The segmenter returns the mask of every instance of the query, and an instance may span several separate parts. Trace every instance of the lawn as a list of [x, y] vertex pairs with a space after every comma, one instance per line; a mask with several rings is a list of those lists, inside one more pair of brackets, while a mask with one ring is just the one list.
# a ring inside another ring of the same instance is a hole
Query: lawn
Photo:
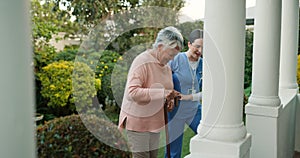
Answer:
[[[181, 156], [182, 158], [189, 154], [190, 139], [195, 135], [193, 131], [190, 128], [186, 128], [185, 133], [184, 131], [183, 143], [182, 154]], [[165, 149], [163, 148], [161, 148], [159, 149], [158, 158], [163, 158], [164, 156], [164, 151]]]

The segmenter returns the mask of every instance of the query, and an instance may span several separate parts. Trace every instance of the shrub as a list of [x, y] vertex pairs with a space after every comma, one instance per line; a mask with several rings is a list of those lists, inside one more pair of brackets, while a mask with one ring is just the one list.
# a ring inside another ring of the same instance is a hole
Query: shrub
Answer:
[[253, 32], [250, 30], [246, 30], [246, 34], [245, 49], [245, 63], [244, 76], [244, 89], [248, 89], [246, 88], [251, 87], [252, 75], [252, 66], [253, 50]]
[[[84, 157], [95, 157], [108, 158], [115, 157], [113, 158], [124, 157], [131, 157], [131, 153], [128, 151], [128, 147], [125, 140], [121, 134], [118, 130], [116, 126], [102, 118], [98, 117], [94, 115], [71, 115], [65, 117], [57, 118], [48, 122], [41, 126], [37, 127], [36, 131], [37, 151], [38, 157], [73, 157], [77, 158]], [[102, 142], [109, 142], [110, 146], [104, 143]], [[101, 141], [98, 140], [99, 137], [101, 137]], [[91, 129], [92, 133], [91, 132], [87, 129]], [[92, 135], [96, 133], [96, 135]]]
[[[106, 101], [104, 101], [108, 98], [110, 100], [114, 100], [113, 94], [112, 92], [111, 79], [112, 73], [116, 63], [120, 58], [120, 56], [118, 53], [106, 50], [104, 51], [91, 53], [88, 55], [83, 54], [82, 56], [86, 57], [86, 63], [94, 70], [96, 77], [100, 79], [101, 81], [101, 87], [99, 91], [97, 92], [97, 96], [100, 103], [104, 105], [103, 107], [105, 110], [106, 105]], [[77, 58], [81, 61], [83, 59]]]
[[92, 50], [85, 51], [79, 50], [78, 50], [77, 54], [75, 50], [68, 50], [60, 53], [62, 54], [57, 56], [56, 60], [63, 59], [63, 60], [68, 59], [81, 62], [86, 64], [87, 65], [93, 70], [95, 74], [95, 78], [101, 80], [101, 88], [97, 91], [98, 101], [105, 107], [106, 103], [105, 101], [107, 97], [109, 100], [113, 100], [113, 96], [111, 88], [111, 75], [114, 68], [115, 64], [119, 59], [120, 55], [116, 52], [114, 52], [106, 50], [100, 52], [96, 52]]
[[88, 106], [92, 105], [92, 99], [96, 94], [96, 89], [100, 89], [97, 86], [95, 90], [94, 85], [100, 86], [100, 80], [95, 78], [94, 74], [90, 68], [86, 64], [78, 62], [74, 62], [64, 61], [60, 61], [58, 62], [54, 62], [42, 68], [42, 71], [38, 75], [40, 81], [42, 85], [41, 92], [42, 96], [48, 100], [47, 105], [54, 108], [68, 106], [70, 111], [74, 111], [75, 109], [74, 103], [76, 103], [77, 110], [83, 110], [88, 104]]
[[79, 51], [75, 49], [66, 49], [56, 54], [56, 56], [54, 58], [55, 61], [61, 61], [59, 60], [70, 61], [74, 61], [77, 53]]
[[[100, 77], [102, 82], [101, 86], [100, 94], [103, 96], [107, 96], [111, 101], [113, 98], [113, 96], [111, 88], [111, 75], [115, 66], [115, 63], [119, 60], [120, 56], [118, 53], [110, 51], [104, 51], [101, 53], [101, 57], [95, 71], [96, 75]], [[106, 98], [103, 98], [103, 102], [105, 99]]]
[[65, 50], [58, 53], [57, 54], [54, 59], [56, 61], [71, 61], [80, 62], [84, 63], [90, 67], [95, 74], [95, 78], [99, 81], [101, 81], [101, 83], [97, 82], [97, 85], [100, 85], [100, 88], [97, 89], [97, 93], [98, 99], [99, 102], [104, 105], [103, 108], [107, 107], [106, 106], [106, 101], [105, 101], [107, 98], [113, 102], [114, 98], [112, 91], [111, 82], [111, 75], [117, 61], [122, 59], [118, 53], [113, 51], [105, 50], [100, 52], [92, 51], [94, 50], [89, 50], [85, 51], [80, 49], [65, 49]]
[[43, 43], [39, 43], [41, 44], [35, 46], [34, 48], [34, 52], [33, 59], [35, 60], [33, 60], [35, 68], [35, 72], [39, 72], [40, 69], [45, 66], [49, 64], [54, 61], [54, 59], [56, 55], [56, 49], [52, 46]]

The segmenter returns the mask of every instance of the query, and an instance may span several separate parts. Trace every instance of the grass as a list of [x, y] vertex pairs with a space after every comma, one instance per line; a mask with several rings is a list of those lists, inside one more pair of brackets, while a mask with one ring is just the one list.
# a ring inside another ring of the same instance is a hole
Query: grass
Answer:
[[[182, 158], [189, 154], [190, 140], [195, 134], [194, 133], [190, 128], [186, 128], [185, 132], [184, 133], [183, 141], [182, 146], [182, 151], [181, 158]], [[160, 148], [158, 154], [158, 158], [164, 158], [164, 156], [165, 148]]]

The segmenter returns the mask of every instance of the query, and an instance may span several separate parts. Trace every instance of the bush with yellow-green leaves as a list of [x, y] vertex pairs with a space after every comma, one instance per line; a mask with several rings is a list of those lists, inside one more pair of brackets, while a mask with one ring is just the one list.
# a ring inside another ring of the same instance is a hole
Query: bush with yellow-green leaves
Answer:
[[56, 108], [68, 106], [70, 110], [74, 112], [76, 107], [77, 111], [81, 111], [87, 108], [92, 105], [92, 97], [96, 96], [97, 90], [99, 90], [101, 86], [101, 81], [95, 78], [94, 72], [91, 70], [89, 66], [85, 64], [80, 62], [64, 61], [57, 61], [59, 62], [54, 62], [42, 68], [42, 71], [38, 75], [40, 81], [42, 86], [41, 91], [42, 96], [48, 100], [47, 104], [49, 107]]

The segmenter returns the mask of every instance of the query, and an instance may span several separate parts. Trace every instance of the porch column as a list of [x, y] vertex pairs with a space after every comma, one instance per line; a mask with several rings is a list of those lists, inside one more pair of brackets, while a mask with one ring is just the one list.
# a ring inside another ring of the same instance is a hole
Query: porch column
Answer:
[[[299, 91], [297, 80], [297, 65], [298, 43], [299, 19], [299, 0], [282, 0], [282, 14], [281, 19], [282, 17], [281, 28], [281, 43], [280, 66], [279, 91], [279, 95], [283, 98], [288, 97], [283, 94], [290, 94], [289, 98], [294, 97], [296, 101], [298, 99], [297, 94]], [[294, 153], [294, 150], [300, 152], [300, 109], [299, 104], [300, 106], [299, 100], [293, 104], [289, 104], [288, 107], [290, 109], [288, 115], [288, 123], [284, 123], [282, 127], [285, 129], [290, 129], [288, 135], [288, 140], [291, 142], [285, 142], [284, 145], [289, 151], [289, 153]], [[285, 93], [289, 91], [291, 93]], [[296, 110], [298, 105], [298, 111]]]
[[10, 1], [0, 1], [0, 47], [1, 51], [0, 64], [0, 70], [1, 74], [0, 81], [0, 123], [1, 127], [0, 134], [0, 157], [11, 158], [31, 158], [35, 157], [34, 140], [34, 131], [33, 108], [34, 110], [33, 87], [32, 54], [31, 47], [29, 17], [29, 1], [23, 0], [14, 1], [8, 0]]
[[202, 103], [202, 119], [198, 128], [198, 134], [191, 139], [190, 148], [191, 154], [186, 157], [191, 158], [196, 158], [200, 157], [211, 158], [220, 158], [224, 157], [239, 158], [249, 157], [249, 150], [251, 142], [250, 135], [246, 135], [246, 130], [242, 120], [243, 98], [244, 65], [245, 39], [245, 0], [241, 0], [237, 1], [233, 0], [210, 0], [205, 2], [205, 5], [204, 46], [203, 98]]
[[252, 145], [250, 152], [251, 157], [256, 158], [275, 158], [279, 155], [277, 154], [278, 138], [278, 119], [282, 106], [278, 95], [279, 79], [280, 42], [281, 22], [281, 10], [282, 4], [281, 0], [260, 0], [256, 1], [255, 14], [254, 37], [253, 65], [252, 74], [252, 93], [246, 106], [246, 122], [247, 130], [252, 136]]
[[282, 11], [281, 34], [281, 45], [280, 68], [280, 82], [279, 84], [281, 89], [298, 89], [297, 78], [297, 65], [298, 43], [298, 37], [299, 25], [298, 27], [299, 19], [298, 15], [299, 13], [299, 0], [283, 0], [282, 3]]
[[[293, 142], [289, 144], [286, 148], [290, 150], [293, 154], [294, 150], [300, 152], [300, 102], [297, 96], [297, 94], [299, 91], [297, 80], [297, 65], [298, 43], [299, 19], [299, 0], [283, 0], [282, 5], [282, 21], [281, 28], [282, 26], [281, 33], [281, 45], [280, 68], [280, 81], [279, 79], [280, 92], [284, 93], [286, 91], [291, 91], [292, 97], [296, 97], [297, 102], [296, 105], [290, 105], [291, 111], [293, 113], [289, 114], [289, 118], [290, 117], [289, 121], [292, 127], [288, 128], [292, 130], [288, 135]], [[294, 140], [296, 145], [294, 147]], [[295, 139], [294, 138], [295, 135]]]

